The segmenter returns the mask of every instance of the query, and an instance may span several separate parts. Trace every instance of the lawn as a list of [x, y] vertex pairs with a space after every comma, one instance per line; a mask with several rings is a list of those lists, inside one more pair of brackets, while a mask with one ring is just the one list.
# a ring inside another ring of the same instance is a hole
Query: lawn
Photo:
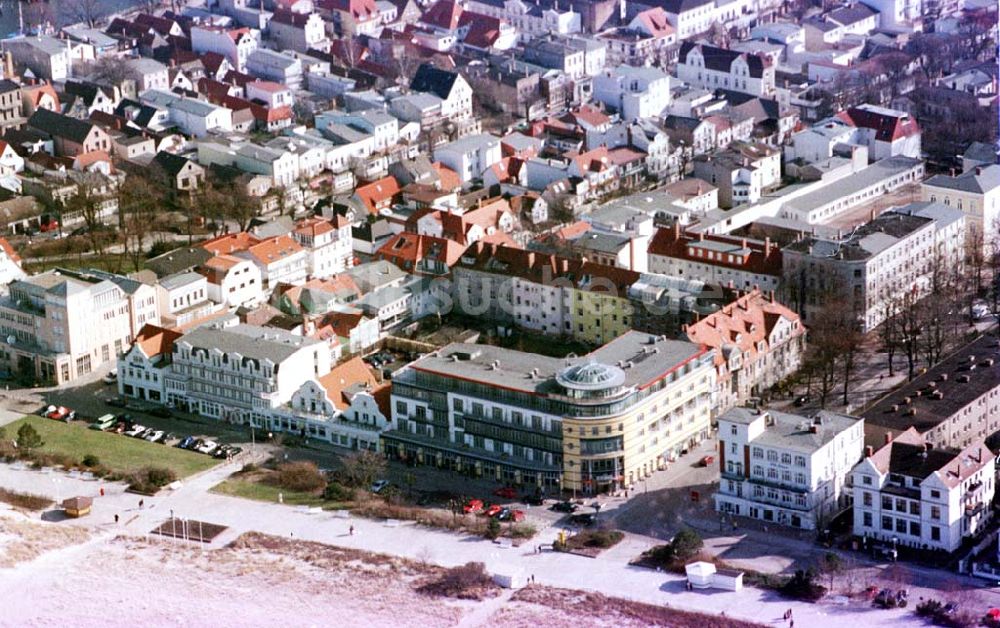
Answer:
[[185, 477], [215, 466], [219, 461], [206, 455], [131, 438], [118, 434], [91, 430], [85, 422], [64, 423], [32, 415], [4, 427], [9, 437], [15, 437], [22, 424], [30, 423], [40, 435], [44, 444], [37, 450], [42, 453], [63, 454], [80, 462], [88, 454], [97, 456], [101, 464], [116, 472], [123, 472], [148, 466], [171, 468], [179, 477]]
[[284, 489], [274, 486], [253, 481], [236, 478], [232, 478], [224, 481], [212, 488], [211, 492], [259, 501], [278, 503], [278, 497], [281, 492], [284, 503], [292, 505], [323, 506], [327, 503], [321, 495]]

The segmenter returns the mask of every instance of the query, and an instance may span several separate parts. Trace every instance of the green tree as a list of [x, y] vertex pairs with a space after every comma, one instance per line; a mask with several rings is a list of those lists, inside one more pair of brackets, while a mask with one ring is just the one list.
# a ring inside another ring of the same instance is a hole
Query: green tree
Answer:
[[704, 544], [702, 539], [698, 533], [691, 529], [685, 528], [678, 532], [675, 536], [670, 545], [673, 556], [679, 560], [686, 560], [694, 556], [703, 548]]
[[42, 438], [34, 427], [30, 423], [26, 423], [18, 429], [17, 436], [17, 443], [19, 448], [27, 452], [40, 447], [44, 445]]
[[486, 539], [494, 540], [499, 537], [502, 531], [501, 525], [499, 521], [496, 517], [489, 518], [485, 535]]

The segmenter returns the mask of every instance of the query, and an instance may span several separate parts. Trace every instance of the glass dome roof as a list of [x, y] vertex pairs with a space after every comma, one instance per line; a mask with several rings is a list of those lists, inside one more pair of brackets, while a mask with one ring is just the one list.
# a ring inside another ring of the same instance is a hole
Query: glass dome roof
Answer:
[[572, 365], [564, 369], [557, 375], [557, 381], [566, 388], [580, 390], [601, 390], [614, 388], [622, 386], [625, 381], [625, 374], [623, 370], [617, 367], [595, 362]]

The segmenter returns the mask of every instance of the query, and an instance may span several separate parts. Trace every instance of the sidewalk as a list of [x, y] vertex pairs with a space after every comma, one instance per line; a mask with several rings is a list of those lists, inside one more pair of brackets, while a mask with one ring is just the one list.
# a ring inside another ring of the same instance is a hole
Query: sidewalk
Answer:
[[[536, 544], [550, 542], [559, 531], [554, 526], [519, 548], [504, 548], [480, 538], [427, 529], [408, 523], [393, 524], [354, 517], [343, 518], [332, 512], [307, 513], [293, 507], [251, 501], [205, 492], [238, 468], [234, 465], [217, 467], [191, 479], [176, 491], [145, 499], [145, 508], [138, 508], [138, 496], [124, 493], [124, 486], [105, 484], [106, 497], [98, 498], [99, 482], [74, 479], [58, 472], [47, 475], [48, 482], [40, 482], [40, 472], [13, 469], [10, 465], [0, 465], [0, 485], [45, 494], [60, 499], [72, 494], [95, 495], [94, 515], [53, 525], [83, 525], [101, 530], [107, 535], [122, 533], [143, 536], [174, 512], [177, 517], [211, 522], [231, 527], [212, 546], [229, 542], [241, 533], [251, 531], [427, 561], [453, 567], [471, 561], [483, 561], [490, 572], [534, 575], [539, 584], [565, 588], [590, 590], [612, 596], [706, 613], [718, 613], [764, 623], [780, 622], [783, 613], [791, 606], [801, 626], [828, 625], [837, 615], [857, 626], [922, 625], [910, 611], [887, 611], [790, 602], [770, 592], [749, 588], [740, 593], [716, 591], [685, 591], [684, 577], [630, 566], [626, 562], [643, 544], [641, 537], [627, 539], [624, 544], [595, 559], [552, 552], [535, 553]], [[0, 590], [6, 579], [13, 577], [10, 573], [0, 573]], [[114, 513], [120, 513], [122, 524], [113, 524]]]

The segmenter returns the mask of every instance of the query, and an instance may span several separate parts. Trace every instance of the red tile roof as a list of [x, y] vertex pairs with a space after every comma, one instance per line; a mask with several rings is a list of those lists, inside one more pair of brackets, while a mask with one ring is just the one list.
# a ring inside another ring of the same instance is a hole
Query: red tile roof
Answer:
[[371, 215], [377, 215], [381, 209], [391, 207], [392, 203], [395, 202], [400, 192], [400, 187], [398, 181], [390, 175], [368, 184], [357, 187], [355, 191], [355, 195], [365, 206]]
[[[672, 227], [658, 229], [647, 249], [650, 255], [657, 255], [694, 261], [703, 264], [739, 269], [756, 274], [782, 276], [782, 256], [780, 247], [773, 245], [768, 238], [763, 242], [733, 236], [683, 232], [677, 224]], [[748, 250], [744, 257], [731, 262], [726, 255], [724, 259], [712, 259], [692, 253], [690, 249], [698, 249], [698, 243], [702, 241], [731, 244]]]
[[173, 346], [176, 341], [184, 335], [181, 332], [156, 326], [150, 324], [146, 324], [141, 328], [134, 341], [134, 345], [139, 346], [145, 355], [150, 358], [164, 354], [168, 354], [172, 353]]
[[265, 265], [269, 265], [280, 261], [304, 250], [291, 236], [286, 234], [267, 239], [248, 247], [247, 252], [257, 261]]
[[361, 357], [355, 357], [333, 368], [330, 372], [319, 379], [320, 385], [325, 389], [330, 400], [341, 411], [346, 410], [351, 403], [346, 391], [350, 388], [357, 385], [363, 385], [371, 391], [380, 385], [371, 370]]
[[202, 244], [202, 248], [206, 249], [216, 255], [222, 255], [245, 250], [262, 241], [246, 231], [221, 235]]
[[405, 270], [412, 272], [418, 263], [426, 259], [438, 261], [450, 268], [456, 264], [466, 247], [452, 240], [406, 232], [402, 232], [392, 237], [376, 252], [376, 257], [393, 263]]
[[420, 19], [422, 23], [445, 30], [455, 30], [459, 27], [459, 23], [463, 12], [463, 8], [457, 0], [437, 0], [423, 15]]
[[[715, 312], [697, 322], [687, 326], [686, 333], [689, 340], [719, 349], [729, 345], [737, 346], [743, 355], [744, 364], [753, 364], [760, 356], [760, 342], [764, 343], [764, 354], [774, 348], [766, 344], [778, 321], [784, 319], [793, 323], [792, 337], [797, 337], [805, 334], [806, 329], [802, 326], [799, 315], [774, 299], [773, 293], [766, 295], [755, 289]], [[727, 358], [722, 351], [716, 351], [716, 366], [724, 364]]]

